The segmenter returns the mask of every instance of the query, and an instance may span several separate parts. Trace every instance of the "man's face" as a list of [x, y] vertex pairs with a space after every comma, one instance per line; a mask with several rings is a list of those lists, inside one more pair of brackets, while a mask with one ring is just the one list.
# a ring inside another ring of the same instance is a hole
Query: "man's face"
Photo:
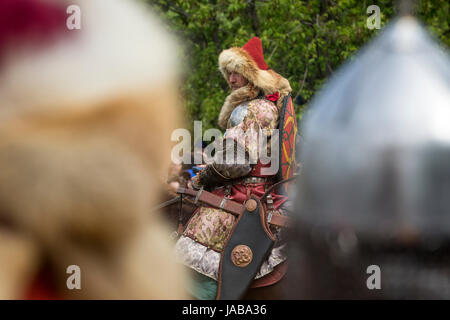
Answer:
[[232, 92], [233, 91], [242, 87], [248, 84], [248, 80], [245, 77], [238, 73], [234, 72], [232, 72], [229, 77], [229, 81], [231, 88]]

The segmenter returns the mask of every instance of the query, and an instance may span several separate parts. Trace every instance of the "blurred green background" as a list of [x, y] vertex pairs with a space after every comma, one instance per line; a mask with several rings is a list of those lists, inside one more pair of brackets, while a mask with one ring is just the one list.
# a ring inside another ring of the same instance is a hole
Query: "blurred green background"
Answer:
[[[289, 80], [293, 90], [293, 98], [300, 93], [304, 100], [303, 105], [296, 105], [296, 111], [300, 120], [308, 103], [324, 82], [340, 65], [365, 43], [381, 31], [376, 29], [370, 30], [367, 26], [368, 13], [366, 8], [371, 5], [379, 5], [381, 13], [381, 27], [385, 26], [396, 12], [394, 1], [336, 0], [313, 0], [309, 1], [291, 0], [197, 0], [143, 0], [156, 10], [185, 44], [187, 49], [184, 63], [188, 67], [183, 90], [186, 111], [191, 127], [194, 120], [203, 120], [203, 130], [217, 126], [217, 117], [224, 100], [229, 92], [227, 84], [218, 70], [218, 56], [222, 50], [234, 46], [243, 46], [252, 36], [259, 36], [263, 44], [265, 60], [269, 66]], [[450, 0], [417, 1], [416, 14], [443, 45], [450, 47], [449, 9]]]

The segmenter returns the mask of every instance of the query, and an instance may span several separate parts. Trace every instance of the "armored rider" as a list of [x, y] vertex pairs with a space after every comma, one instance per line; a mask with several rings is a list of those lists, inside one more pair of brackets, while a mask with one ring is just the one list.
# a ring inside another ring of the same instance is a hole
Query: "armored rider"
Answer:
[[[216, 153], [215, 161], [208, 165], [193, 178], [192, 184], [195, 189], [204, 188], [221, 197], [243, 204], [253, 196], [260, 198], [273, 183], [276, 172], [265, 172], [264, 168], [270, 167], [270, 163], [261, 163], [258, 141], [264, 135], [268, 140], [266, 153], [270, 154], [270, 140], [273, 130], [278, 128], [280, 113], [284, 99], [292, 91], [288, 80], [269, 68], [264, 59], [261, 40], [257, 37], [253, 37], [241, 48], [235, 47], [222, 51], [219, 57], [219, 69], [231, 88], [231, 92], [227, 97], [221, 109], [218, 120], [219, 127], [226, 129], [223, 141], [223, 149]], [[222, 268], [220, 266], [221, 255], [232, 232], [237, 219], [234, 215], [219, 208], [203, 205], [193, 214], [176, 246], [177, 254], [185, 265], [192, 269], [196, 286], [191, 292], [198, 299], [215, 299], [217, 291], [217, 281]], [[265, 257], [250, 287], [255, 288], [274, 284], [282, 278], [286, 270], [286, 259], [285, 246], [279, 237], [275, 244]], [[271, 191], [264, 204], [266, 212], [275, 212], [280, 215], [285, 215], [282, 205], [287, 201], [287, 197]], [[243, 161], [239, 161], [239, 157], [233, 157], [234, 161], [225, 161], [225, 152], [231, 148], [234, 155], [245, 154]], [[246, 258], [244, 253], [243, 258], [232, 261], [236, 265], [250, 261], [252, 256]], [[272, 230], [275, 235], [280, 234], [277, 228]]]

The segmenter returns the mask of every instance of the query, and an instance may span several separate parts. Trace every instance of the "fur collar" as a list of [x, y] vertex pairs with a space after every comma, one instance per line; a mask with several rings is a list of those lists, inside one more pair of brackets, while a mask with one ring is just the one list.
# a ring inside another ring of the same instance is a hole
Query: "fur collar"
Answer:
[[233, 110], [239, 105], [244, 102], [252, 100], [256, 98], [260, 94], [260, 89], [250, 83], [246, 86], [238, 89], [230, 93], [225, 100], [220, 112], [218, 120], [219, 127], [226, 130], [227, 126], [228, 120]]

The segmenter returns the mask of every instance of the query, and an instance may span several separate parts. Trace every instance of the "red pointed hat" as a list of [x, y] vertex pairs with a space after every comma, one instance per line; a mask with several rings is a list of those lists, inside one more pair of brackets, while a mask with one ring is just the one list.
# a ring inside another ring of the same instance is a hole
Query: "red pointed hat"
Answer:
[[269, 68], [264, 59], [262, 43], [259, 37], [252, 37], [242, 48], [242, 49], [249, 53], [260, 69], [265, 70], [269, 69]]
[[266, 94], [272, 94], [278, 91], [282, 95], [291, 91], [289, 82], [274, 71], [267, 65], [264, 59], [262, 43], [259, 37], [253, 37], [242, 47], [234, 47], [222, 51], [219, 57], [219, 68], [226, 81], [228, 81], [230, 73], [235, 72], [241, 74], [250, 82], [260, 89]]

